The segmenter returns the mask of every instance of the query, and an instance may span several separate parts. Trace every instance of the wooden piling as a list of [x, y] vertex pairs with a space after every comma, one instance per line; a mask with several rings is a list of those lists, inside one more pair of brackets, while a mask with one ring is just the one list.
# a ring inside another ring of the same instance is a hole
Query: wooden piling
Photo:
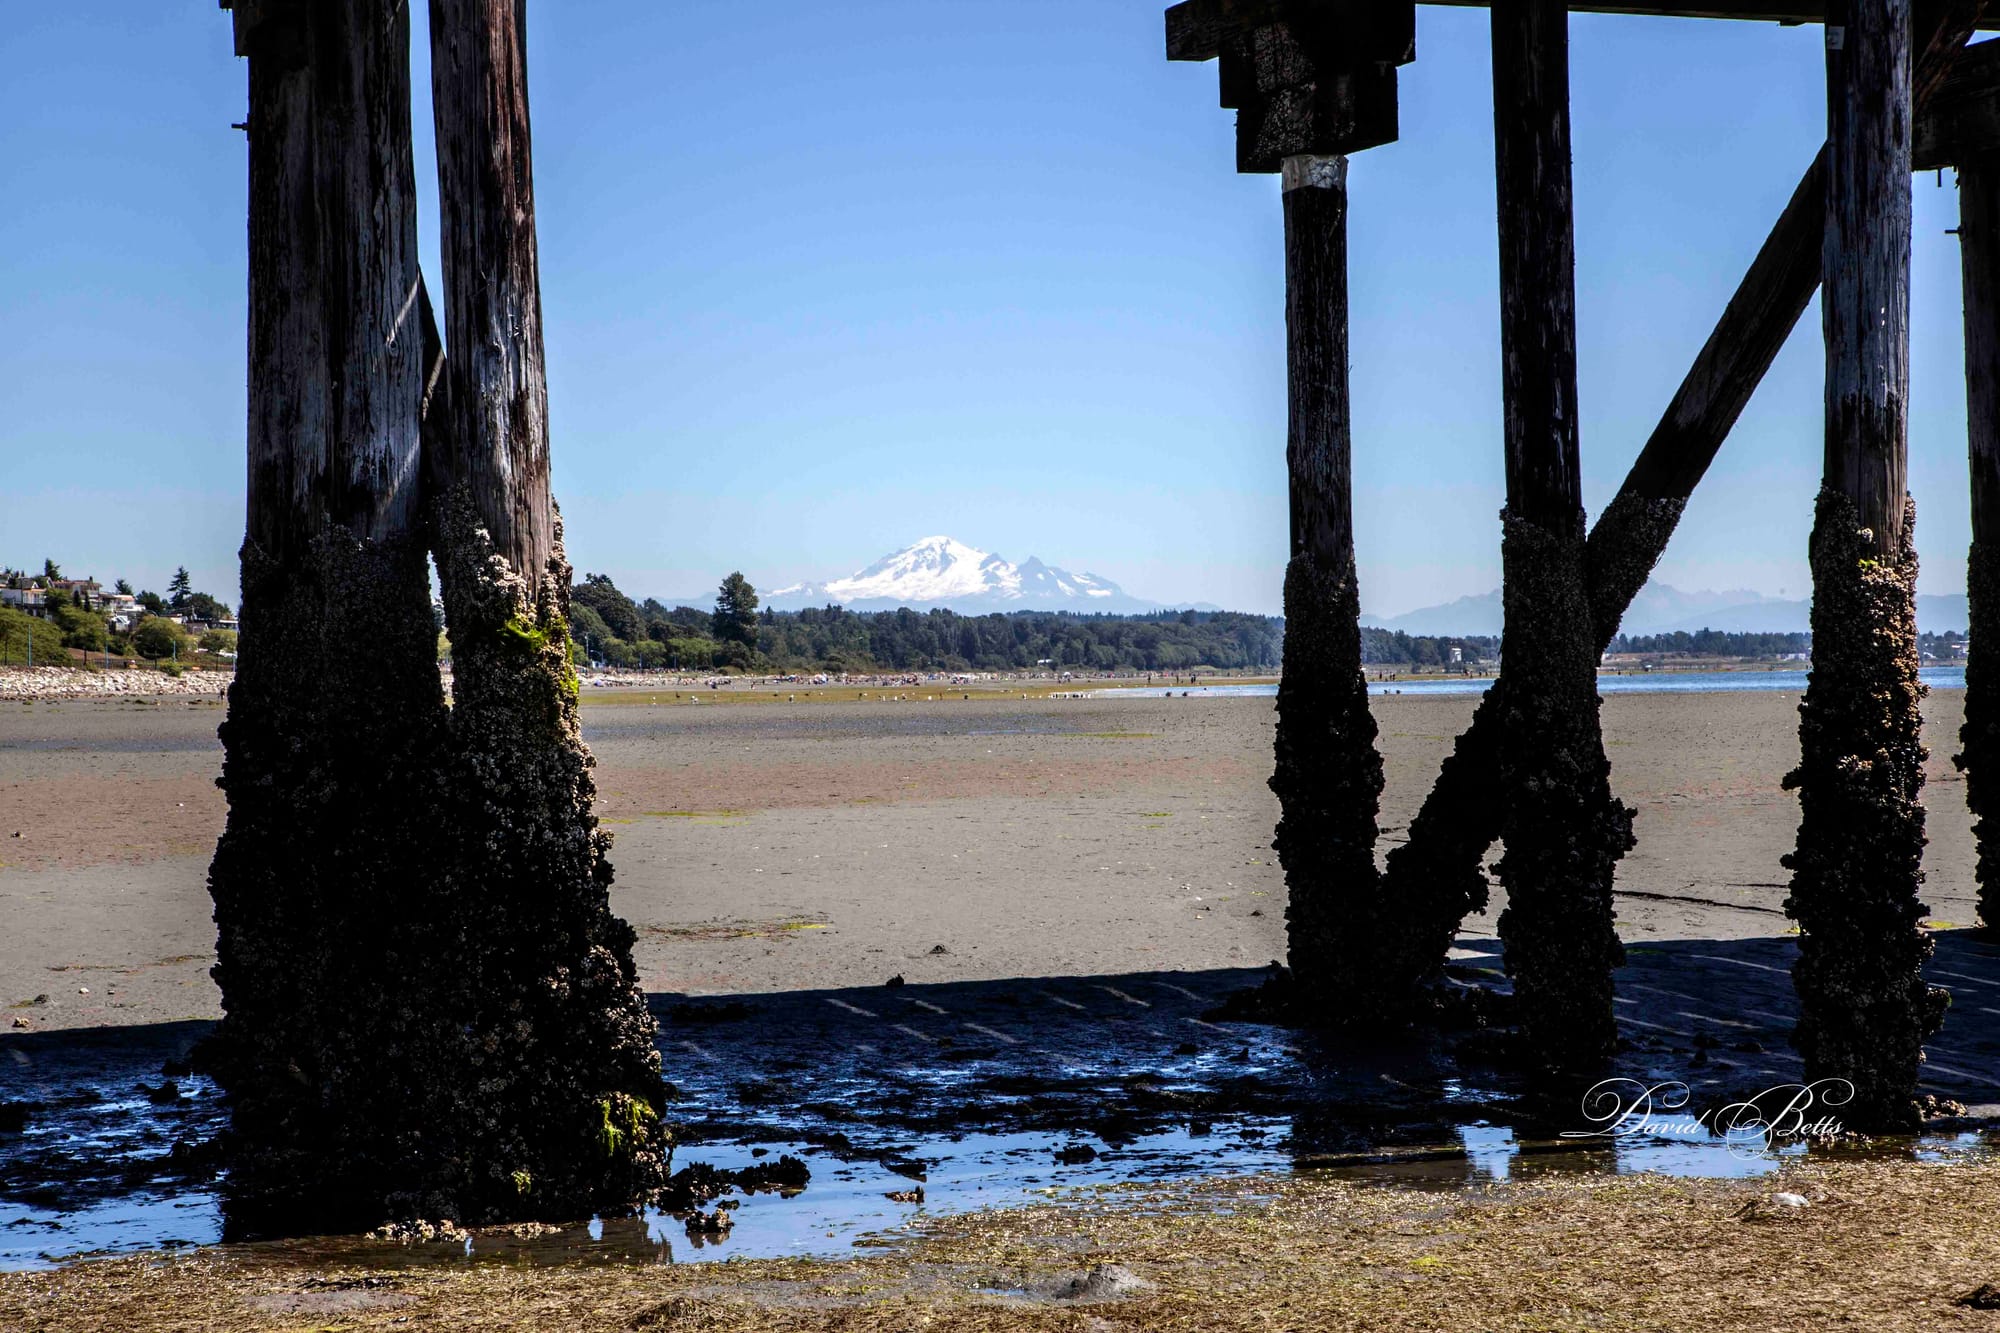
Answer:
[[1351, 500], [1351, 412], [1348, 368], [1347, 161], [1344, 156], [1295, 155], [1283, 160], [1289, 420], [1287, 447], [1291, 553], [1284, 584], [1287, 667], [1279, 688], [1275, 770], [1269, 784], [1282, 803], [1275, 844], [1288, 882], [1288, 950], [1300, 1019], [1321, 1022], [1346, 1021], [1369, 1011], [1377, 999], [1375, 820], [1384, 777], [1362, 668]]
[[1599, 726], [1595, 641], [1586, 584], [1576, 405], [1573, 226], [1569, 137], [1567, 7], [1561, 0], [1494, 0], [1492, 18], [1507, 492], [1503, 540], [1503, 653], [1510, 679], [1501, 726], [1499, 799], [1506, 853], [1498, 868], [1510, 901], [1498, 924], [1530, 1053], [1540, 1064], [1581, 1068], [1608, 1057], [1616, 1045], [1611, 972], [1623, 957], [1613, 924], [1612, 879], [1616, 861], [1631, 844], [1630, 812], [1611, 797]]
[[2000, 664], [2000, 554], [2000, 152], [1988, 151], [1961, 163], [1958, 170], [1968, 421], [1972, 538], [1967, 564], [1970, 654], [1966, 673], [1965, 713], [1955, 765], [1964, 772], [1978, 851], [1979, 914], [1987, 931], [2000, 931]]
[[[1585, 554], [1597, 646], [1601, 655], [1618, 632], [1620, 620], [1666, 549], [1686, 504], [1805, 309], [1819, 283], [1826, 181], [1823, 150], [1802, 178], [1613, 499], [1591, 528]], [[1461, 734], [1410, 826], [1408, 840], [1388, 853], [1384, 891], [1405, 927], [1388, 940], [1399, 955], [1388, 970], [1400, 990], [1419, 988], [1438, 977], [1461, 921], [1489, 901], [1482, 859], [1500, 834], [1500, 812], [1486, 793], [1496, 779], [1500, 728], [1509, 673], [1504, 669]], [[1936, 5], [1916, 69], [1916, 103], [1920, 109], [1940, 99], [1960, 53], [1983, 13], [1980, 0], [1944, 0]]]
[[423, 950], [435, 939], [429, 873], [431, 773], [444, 726], [417, 472], [424, 358], [414, 309], [419, 289], [406, 8], [389, 0], [239, 7], [235, 27], [249, 66], [247, 531], [242, 549], [242, 647], [221, 732], [228, 819], [208, 876], [218, 930], [217, 980], [225, 1016], [202, 1058], [230, 1094], [233, 1111], [226, 1221], [229, 1234], [379, 1222], [425, 1175], [404, 1147], [423, 1132], [428, 1079]]
[[1839, 1118], [1851, 1129], [1910, 1130], [1919, 1122], [1914, 1095], [1923, 1042], [1941, 1020], [1944, 996], [1927, 991], [1920, 970], [1931, 946], [1921, 930], [1922, 770], [1914, 597], [1914, 510], [1906, 490], [1912, 115], [1909, 0], [1858, 0], [1828, 18], [1828, 139], [1822, 299], [1826, 362], [1824, 474], [1812, 536], [1814, 662], [1801, 712], [1801, 764], [1785, 781], [1799, 793], [1802, 814], [1786, 910], [1800, 924], [1800, 953], [1793, 973], [1802, 1013], [1795, 1035], [1808, 1079], [1839, 1079], [1855, 1087]]
[[633, 930], [609, 911], [609, 839], [592, 813], [591, 759], [579, 733], [577, 676], [570, 662], [568, 619], [571, 578], [551, 486], [526, 60], [525, 6], [514, 0], [432, 0], [430, 29], [441, 213], [446, 354], [440, 410], [425, 443], [436, 556], [455, 662], [446, 833], [456, 917], [465, 945], [450, 1004], [468, 1015], [463, 1038], [448, 1050], [459, 1086], [482, 1090], [454, 1125], [466, 1163], [461, 1217], [577, 1216], [630, 1206], [663, 1181], [667, 1145], [656, 1031], [632, 962]]

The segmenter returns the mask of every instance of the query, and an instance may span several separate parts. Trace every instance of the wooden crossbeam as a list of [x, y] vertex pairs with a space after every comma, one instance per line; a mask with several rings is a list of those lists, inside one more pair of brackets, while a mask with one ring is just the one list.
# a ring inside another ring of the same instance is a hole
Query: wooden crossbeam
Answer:
[[1960, 165], [2000, 149], [2000, 39], [1972, 45], [1960, 53], [1929, 104], [1920, 108], [1915, 121], [1913, 166], [1921, 171]]
[[299, 23], [308, 13], [311, 0], [218, 0], [219, 9], [231, 13], [234, 51], [238, 57], [250, 57], [255, 45], [261, 54], [271, 59], [274, 67], [291, 65], [304, 57]]
[[1382, 61], [1401, 66], [1414, 59], [1414, 6], [1406, 0], [1240, 0], [1187, 0], [1166, 10], [1167, 46], [1169, 60], [1205, 61], [1221, 55], [1231, 39], [1272, 24], [1289, 24], [1320, 45], [1339, 45], [1346, 59]]
[[[1336, 15], [1358, 14], [1374, 7], [1371, 0], [1185, 0], [1166, 11], [1168, 59], [1199, 62], [1217, 58], [1227, 37], [1244, 29], [1308, 13]], [[1828, 7], [1824, 0], [1701, 0], [1680, 4], [1611, 0], [1570, 0], [1569, 12], [1750, 21], [1794, 25], [1824, 22]], [[1465, 7], [1485, 7], [1490, 0], [1419, 0], [1423, 3]], [[1981, 30], [2000, 30], [2000, 13], [1980, 22]]]

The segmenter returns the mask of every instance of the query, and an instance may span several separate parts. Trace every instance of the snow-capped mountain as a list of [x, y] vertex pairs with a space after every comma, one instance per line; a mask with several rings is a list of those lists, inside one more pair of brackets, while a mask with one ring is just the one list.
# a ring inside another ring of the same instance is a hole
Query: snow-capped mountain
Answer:
[[822, 583], [804, 583], [778, 589], [764, 599], [774, 609], [791, 609], [837, 603], [853, 610], [877, 610], [905, 606], [920, 609], [939, 607], [974, 613], [1016, 610], [1061, 610], [1126, 613], [1157, 609], [1157, 604], [1130, 597], [1111, 581], [1092, 574], [1073, 574], [1032, 557], [1019, 565], [945, 536], [933, 536], [884, 557], [851, 576]]

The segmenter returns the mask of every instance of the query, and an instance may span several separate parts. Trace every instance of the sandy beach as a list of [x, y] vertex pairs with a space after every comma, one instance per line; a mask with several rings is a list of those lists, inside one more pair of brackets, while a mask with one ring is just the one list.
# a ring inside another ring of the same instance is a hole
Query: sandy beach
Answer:
[[[616, 835], [614, 905], [639, 930], [638, 966], [649, 991], [699, 994], [874, 986], [899, 973], [913, 983], [1254, 967], [1283, 955], [1283, 882], [1268, 846], [1277, 804], [1266, 788], [1274, 707], [1261, 698], [1024, 700], [977, 692], [972, 700], [675, 706], [628, 694], [587, 703], [585, 728], [598, 762], [599, 812]], [[0, 1006], [34, 1031], [216, 1017], [206, 864], [225, 811], [216, 786], [219, 700], [41, 701], [0, 710]], [[1782, 855], [1792, 846], [1797, 803], [1779, 784], [1797, 754], [1794, 695], [1615, 695], [1603, 707], [1615, 790], [1637, 809], [1638, 846], [1618, 871], [1620, 931], [1628, 942], [1784, 936]], [[1926, 902], [1941, 929], [1973, 921], [1973, 852], [1961, 781], [1950, 765], [1963, 695], [1939, 690], [1925, 706], [1931, 748]], [[1396, 841], [1474, 703], [1470, 697], [1377, 697], [1387, 769], [1383, 846]], [[1490, 940], [1499, 899], [1461, 942]]]

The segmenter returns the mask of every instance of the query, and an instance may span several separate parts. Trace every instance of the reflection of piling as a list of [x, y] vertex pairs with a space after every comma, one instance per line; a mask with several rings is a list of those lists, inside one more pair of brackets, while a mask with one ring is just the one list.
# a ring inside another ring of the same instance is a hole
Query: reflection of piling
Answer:
[[1608, 1057], [1616, 1042], [1610, 971], [1623, 959], [1613, 924], [1611, 893], [1614, 863], [1631, 846], [1630, 813], [1610, 795], [1599, 727], [1596, 642], [1586, 585], [1576, 401], [1573, 229], [1569, 142], [1567, 8], [1563, 0], [1498, 0], [1492, 10], [1507, 495], [1503, 540], [1504, 659], [1509, 680], [1502, 717], [1499, 771], [1506, 853], [1498, 868], [1510, 898], [1499, 925], [1529, 1047], [1539, 1060], [1570, 1067]]
[[1862, 1131], [1915, 1127], [1914, 1093], [1923, 1041], [1936, 1027], [1943, 1003], [1925, 988], [1920, 971], [1930, 945], [1921, 931], [1922, 765], [1914, 610], [1914, 511], [1906, 491], [1911, 133], [1910, 0], [1852, 6], [1840, 42], [1828, 41], [1828, 134], [1822, 306], [1826, 354], [1825, 468], [1812, 537], [1814, 664], [1801, 709], [1801, 763], [1785, 781], [1799, 792], [1802, 814], [1787, 910], [1801, 925], [1800, 956], [1793, 973], [1802, 1013], [1795, 1036], [1810, 1078], [1851, 1079], [1857, 1094], [1842, 1118]]

